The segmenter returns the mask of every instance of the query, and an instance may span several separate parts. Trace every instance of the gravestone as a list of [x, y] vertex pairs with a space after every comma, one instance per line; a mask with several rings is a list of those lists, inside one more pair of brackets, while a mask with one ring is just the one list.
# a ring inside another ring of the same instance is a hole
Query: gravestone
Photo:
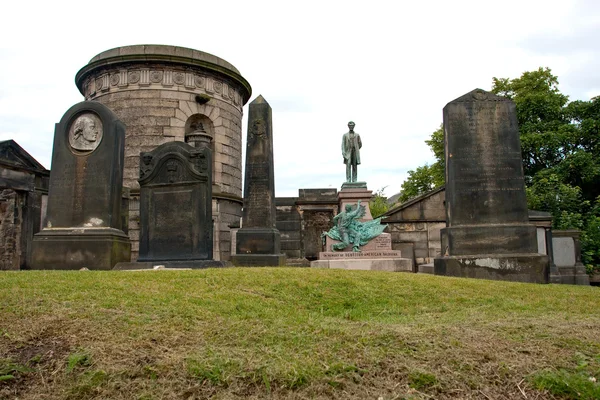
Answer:
[[237, 266], [280, 266], [284, 264], [286, 259], [285, 255], [281, 254], [280, 233], [276, 228], [276, 216], [274, 178], [272, 114], [271, 108], [264, 98], [260, 95], [249, 105], [249, 110], [244, 191], [244, 203], [241, 229], [237, 232], [236, 245], [236, 253], [232, 258], [233, 264]]
[[210, 147], [196, 148], [182, 142], [172, 142], [161, 145], [151, 152], [141, 153], [140, 160], [140, 219], [141, 225], [139, 261], [194, 260], [209, 260], [213, 258], [212, 224], [211, 181], [212, 161]]
[[521, 151], [515, 104], [508, 99], [477, 89], [447, 104], [443, 111], [445, 136], [446, 182], [445, 206], [446, 210], [446, 228], [441, 230], [442, 256], [434, 259], [434, 272], [438, 275], [444, 275], [544, 283], [548, 281], [548, 258], [537, 253], [537, 238], [535, 226], [528, 223], [528, 215], [523, 175]]
[[131, 247], [129, 239], [122, 229], [121, 209], [125, 127], [110, 109], [98, 102], [84, 101], [69, 108], [55, 128], [54, 141], [45, 227], [33, 238], [32, 269], [111, 269], [117, 262], [129, 260]]

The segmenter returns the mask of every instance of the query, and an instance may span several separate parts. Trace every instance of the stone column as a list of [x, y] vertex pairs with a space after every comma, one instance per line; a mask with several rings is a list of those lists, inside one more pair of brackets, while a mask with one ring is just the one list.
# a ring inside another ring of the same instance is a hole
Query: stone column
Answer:
[[242, 221], [242, 228], [237, 232], [236, 249], [237, 254], [232, 257], [232, 262], [237, 266], [263, 266], [284, 265], [286, 258], [281, 252], [280, 241], [280, 233], [276, 228], [276, 215], [274, 177], [272, 113], [271, 107], [260, 94], [249, 106], [244, 193], [244, 203]]

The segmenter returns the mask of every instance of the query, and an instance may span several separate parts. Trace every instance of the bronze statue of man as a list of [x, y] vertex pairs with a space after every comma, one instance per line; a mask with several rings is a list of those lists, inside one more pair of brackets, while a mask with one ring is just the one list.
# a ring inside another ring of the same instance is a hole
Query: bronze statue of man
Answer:
[[343, 135], [342, 144], [342, 153], [344, 161], [346, 165], [346, 182], [357, 182], [357, 167], [360, 163], [360, 149], [362, 145], [361, 139], [359, 134], [354, 132], [355, 123], [351, 121], [348, 124], [349, 131]]

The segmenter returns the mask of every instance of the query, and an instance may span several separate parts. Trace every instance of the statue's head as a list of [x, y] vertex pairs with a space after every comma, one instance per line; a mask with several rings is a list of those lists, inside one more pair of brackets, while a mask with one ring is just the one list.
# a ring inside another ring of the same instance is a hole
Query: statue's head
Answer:
[[98, 135], [98, 131], [96, 128], [94, 120], [88, 117], [82, 116], [75, 121], [74, 128], [74, 137], [77, 141], [81, 137], [88, 142], [96, 142]]
[[345, 207], [345, 209], [347, 212], [352, 211], [352, 205], [350, 204], [346, 204]]
[[348, 128], [351, 130], [353, 130], [355, 126], [355, 123], [352, 121], [351, 120], [348, 124]]

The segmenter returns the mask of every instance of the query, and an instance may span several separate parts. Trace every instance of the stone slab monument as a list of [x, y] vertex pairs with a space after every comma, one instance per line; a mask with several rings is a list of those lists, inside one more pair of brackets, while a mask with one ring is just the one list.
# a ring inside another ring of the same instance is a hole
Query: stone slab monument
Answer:
[[45, 227], [33, 237], [32, 269], [111, 269], [116, 263], [129, 260], [131, 246], [128, 236], [123, 232], [121, 212], [125, 127], [109, 108], [97, 102], [85, 101], [71, 107], [56, 126], [55, 131]]
[[434, 259], [434, 274], [441, 275], [540, 283], [548, 283], [548, 257], [537, 253], [537, 238], [535, 225], [529, 224], [523, 174], [520, 141], [515, 106], [511, 100], [487, 92], [477, 88], [447, 104], [443, 111], [445, 140], [446, 178], [446, 228], [441, 230], [442, 256]]
[[186, 136], [187, 143], [177, 141], [164, 144], [149, 152], [141, 152], [140, 157], [140, 222], [141, 228], [138, 263], [120, 263], [115, 268], [120, 270], [127, 269], [148, 269], [160, 265], [166, 268], [200, 268], [224, 266], [231, 263], [213, 260], [212, 180], [212, 164], [211, 139], [200, 122], [191, 133]]
[[276, 215], [274, 177], [272, 111], [271, 107], [260, 94], [249, 106], [244, 193], [244, 203], [241, 229], [237, 230], [236, 247], [236, 253], [231, 260], [235, 266], [281, 266], [285, 264], [286, 256], [281, 253], [280, 233], [276, 228]]

